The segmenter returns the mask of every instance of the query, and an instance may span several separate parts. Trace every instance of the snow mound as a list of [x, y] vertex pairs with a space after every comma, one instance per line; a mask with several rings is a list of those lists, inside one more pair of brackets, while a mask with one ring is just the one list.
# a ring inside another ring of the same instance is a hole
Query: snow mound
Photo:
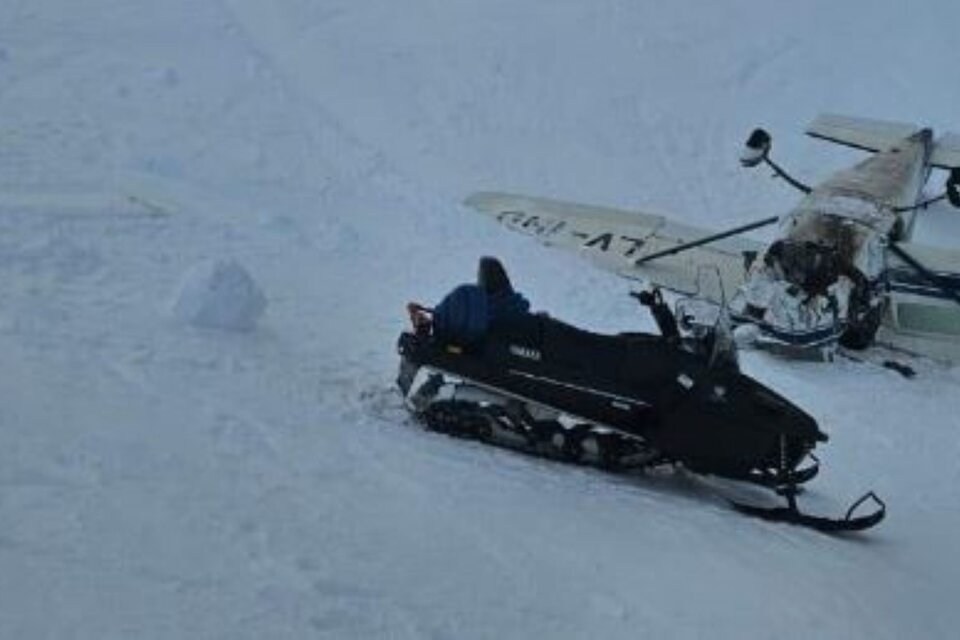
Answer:
[[233, 260], [215, 260], [201, 263], [192, 268], [185, 276], [173, 307], [174, 314], [181, 320], [193, 326], [231, 331], [252, 331], [266, 308], [267, 302], [262, 291], [244, 266]]

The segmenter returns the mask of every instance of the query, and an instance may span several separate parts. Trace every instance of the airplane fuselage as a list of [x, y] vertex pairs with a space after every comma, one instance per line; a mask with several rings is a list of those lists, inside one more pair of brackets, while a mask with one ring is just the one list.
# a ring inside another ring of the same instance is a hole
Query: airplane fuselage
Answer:
[[792, 211], [781, 219], [776, 239], [750, 269], [747, 279], [734, 299], [734, 310], [742, 321], [760, 323], [774, 340], [800, 347], [828, 345], [845, 335], [850, 346], [867, 343], [876, 332], [882, 316], [883, 279], [887, 270], [885, 246], [891, 242], [910, 238], [915, 213], [909, 209], [916, 204], [929, 173], [929, 159], [933, 142], [932, 132], [925, 128], [850, 168], [835, 173], [807, 193]]
[[[946, 132], [935, 139], [931, 130], [908, 124], [822, 113], [805, 130], [813, 137], [864, 150], [873, 154], [852, 167], [836, 172], [811, 189], [791, 177], [768, 158], [771, 136], [759, 128], [751, 134], [739, 159], [745, 168], [763, 163], [805, 194], [784, 216], [769, 218], [719, 232], [656, 214], [493, 192], [474, 193], [465, 204], [508, 227], [550, 246], [589, 257], [595, 264], [619, 274], [728, 306], [735, 322], [756, 327], [767, 344], [805, 353], [830, 353], [837, 344], [864, 349], [876, 340], [930, 355], [960, 359], [960, 249], [911, 242], [917, 211], [929, 204], [920, 200], [932, 167], [950, 171], [943, 199], [960, 208], [960, 135]], [[768, 245], [740, 234], [767, 224], [778, 224], [775, 240]]]

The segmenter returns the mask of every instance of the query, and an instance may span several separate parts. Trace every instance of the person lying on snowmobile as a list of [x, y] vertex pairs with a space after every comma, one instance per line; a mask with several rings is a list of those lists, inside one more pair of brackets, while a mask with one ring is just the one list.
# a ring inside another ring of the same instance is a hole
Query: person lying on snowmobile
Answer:
[[529, 313], [529, 302], [522, 294], [514, 290], [503, 266], [496, 258], [487, 256], [480, 258], [476, 284], [462, 284], [449, 293], [432, 310], [412, 302], [407, 305], [413, 326], [419, 334], [432, 334], [442, 339], [465, 343], [474, 343], [483, 337], [490, 328], [508, 323]]

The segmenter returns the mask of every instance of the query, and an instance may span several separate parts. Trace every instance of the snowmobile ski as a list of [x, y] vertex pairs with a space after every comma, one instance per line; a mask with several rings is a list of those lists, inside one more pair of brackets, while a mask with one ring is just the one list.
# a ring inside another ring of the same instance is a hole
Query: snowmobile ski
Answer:
[[[799, 525], [814, 529], [826, 533], [835, 533], [860, 531], [873, 527], [885, 518], [886, 505], [873, 491], [869, 491], [853, 503], [842, 518], [833, 518], [811, 515], [800, 511], [792, 501], [785, 507], [763, 507], [750, 505], [731, 500], [729, 502], [740, 513], [770, 521], [781, 522]], [[857, 509], [868, 501], [873, 502], [877, 507], [873, 512], [859, 516], [853, 516]]]

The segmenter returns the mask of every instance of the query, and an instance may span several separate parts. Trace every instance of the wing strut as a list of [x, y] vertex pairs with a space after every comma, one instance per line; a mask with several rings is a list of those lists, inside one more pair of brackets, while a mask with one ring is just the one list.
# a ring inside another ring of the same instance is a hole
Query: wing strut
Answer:
[[775, 216], [744, 225], [697, 240], [681, 244], [675, 247], [659, 251], [637, 259], [634, 263], [635, 266], [640, 266], [655, 259], [679, 253], [719, 240], [775, 223], [779, 220], [779, 216]]

